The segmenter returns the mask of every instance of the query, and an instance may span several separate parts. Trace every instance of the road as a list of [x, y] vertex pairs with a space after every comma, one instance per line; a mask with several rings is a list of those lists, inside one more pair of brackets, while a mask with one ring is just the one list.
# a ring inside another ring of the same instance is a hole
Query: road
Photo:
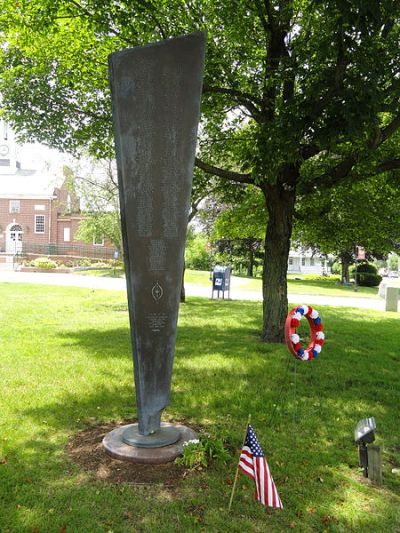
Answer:
[[[126, 290], [125, 278], [111, 278], [70, 274], [48, 273], [33, 273], [10, 271], [0, 271], [0, 283], [22, 283], [65, 286], [81, 287], [94, 289], [115, 290]], [[384, 311], [384, 300], [380, 299], [366, 298], [354, 296], [348, 297], [309, 295], [289, 293], [288, 298], [292, 304], [298, 304], [307, 303], [313, 305], [325, 305], [361, 308]], [[234, 300], [249, 300], [260, 301], [262, 297], [261, 293], [254, 291], [235, 290], [234, 279], [232, 283], [231, 298]], [[187, 283], [185, 286], [187, 296], [196, 296], [211, 297], [211, 289], [203, 286]]]

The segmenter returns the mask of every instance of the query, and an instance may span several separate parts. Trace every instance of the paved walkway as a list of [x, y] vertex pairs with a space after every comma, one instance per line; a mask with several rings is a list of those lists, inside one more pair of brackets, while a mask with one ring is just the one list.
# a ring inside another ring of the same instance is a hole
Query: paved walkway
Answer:
[[[23, 283], [67, 286], [82, 287], [95, 289], [116, 290], [126, 290], [125, 279], [78, 275], [72, 274], [38, 273], [34, 273], [7, 271], [0, 271], [0, 283]], [[379, 299], [356, 297], [324, 296], [289, 293], [288, 298], [290, 303], [297, 304], [307, 303], [317, 305], [325, 305], [364, 308], [384, 311], [384, 299]], [[231, 294], [231, 298], [235, 300], [251, 300], [260, 301], [262, 298], [261, 293], [254, 291], [247, 291], [235, 289], [233, 280]], [[185, 284], [186, 296], [196, 296], [211, 297], [211, 287], [209, 288], [193, 284]]]

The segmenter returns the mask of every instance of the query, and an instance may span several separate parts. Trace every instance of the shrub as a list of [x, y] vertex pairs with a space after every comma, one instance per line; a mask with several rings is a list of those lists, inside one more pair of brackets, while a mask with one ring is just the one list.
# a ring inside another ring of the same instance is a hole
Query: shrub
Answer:
[[187, 269], [202, 270], [210, 270], [212, 263], [212, 257], [210, 253], [207, 248], [207, 242], [206, 238], [200, 236], [196, 236], [188, 241], [185, 253], [185, 260]]
[[379, 285], [382, 280], [382, 276], [378, 275], [379, 274], [368, 273], [364, 273], [360, 272], [362, 273], [357, 273], [356, 280], [357, 284], [361, 286], [374, 287]]
[[175, 463], [190, 469], [199, 469], [206, 468], [212, 460], [218, 463], [223, 464], [227, 462], [231, 457], [224, 445], [224, 441], [220, 439], [211, 439], [209, 436], [201, 435], [199, 439], [194, 439], [187, 442], [183, 445], [182, 455], [175, 460]]
[[354, 274], [357, 270], [357, 273], [368, 273], [377, 274], [377, 269], [373, 264], [367, 263], [362, 263], [355, 266], [354, 266], [352, 270]]
[[111, 265], [107, 263], [103, 262], [95, 262], [90, 265], [92, 269], [100, 268], [98, 269], [107, 268], [111, 268]]
[[336, 261], [332, 264], [331, 269], [332, 274], [341, 275], [341, 263]]
[[334, 275], [328, 275], [326, 276], [320, 275], [306, 274], [302, 276], [303, 281], [304, 280], [315, 281], [327, 281], [327, 280], [335, 282], [340, 281], [340, 276]]
[[362, 263], [355, 266], [351, 269], [351, 274], [355, 279], [357, 284], [361, 286], [374, 287], [379, 285], [383, 278], [377, 273], [377, 268], [373, 264], [367, 263]]
[[400, 265], [399, 260], [400, 262], [400, 258], [398, 255], [394, 254], [392, 254], [388, 259], [387, 265], [389, 269], [393, 271], [400, 270]]
[[47, 257], [39, 257], [32, 261], [31, 263], [35, 268], [48, 269], [53, 269], [57, 267], [57, 263], [49, 258]]

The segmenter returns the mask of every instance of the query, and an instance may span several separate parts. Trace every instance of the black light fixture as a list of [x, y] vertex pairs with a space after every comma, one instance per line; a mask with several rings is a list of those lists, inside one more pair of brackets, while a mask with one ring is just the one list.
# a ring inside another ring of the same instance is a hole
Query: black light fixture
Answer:
[[375, 438], [376, 423], [374, 417], [371, 417], [360, 420], [355, 428], [354, 435], [354, 439], [359, 448], [359, 461], [360, 467], [364, 468], [364, 477], [368, 477], [368, 451], [367, 444], [374, 442]]

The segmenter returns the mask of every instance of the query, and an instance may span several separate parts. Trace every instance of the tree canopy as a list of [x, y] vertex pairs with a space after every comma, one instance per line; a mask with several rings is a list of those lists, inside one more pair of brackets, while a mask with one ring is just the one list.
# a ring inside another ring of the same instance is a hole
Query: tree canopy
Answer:
[[380, 257], [399, 248], [400, 244], [400, 190], [396, 180], [390, 172], [381, 177], [374, 176], [362, 181], [341, 185], [326, 191], [319, 191], [299, 201], [296, 208], [296, 222], [294, 230], [294, 238], [303, 246], [309, 247], [324, 254], [333, 254], [342, 260], [342, 277], [348, 282], [348, 264], [353, 261], [356, 246], [362, 246], [370, 256]]
[[42, 142], [72, 152], [85, 145], [95, 157], [112, 155], [110, 99], [107, 78], [107, 56], [110, 52], [202, 29], [208, 30], [208, 44], [203, 94], [200, 148], [196, 164], [203, 172], [242, 184], [255, 184], [263, 192], [267, 217], [263, 287], [264, 303], [263, 338], [269, 341], [283, 341], [283, 326], [287, 310], [286, 270], [296, 199], [345, 182], [355, 183], [388, 170], [400, 169], [399, 141], [400, 113], [399, 105], [400, 85], [400, 3], [396, 0], [185, 0], [37, 0], [33, 2], [8, 2], [0, 15], [0, 31], [2, 35], [0, 88], [5, 112], [19, 132]]

